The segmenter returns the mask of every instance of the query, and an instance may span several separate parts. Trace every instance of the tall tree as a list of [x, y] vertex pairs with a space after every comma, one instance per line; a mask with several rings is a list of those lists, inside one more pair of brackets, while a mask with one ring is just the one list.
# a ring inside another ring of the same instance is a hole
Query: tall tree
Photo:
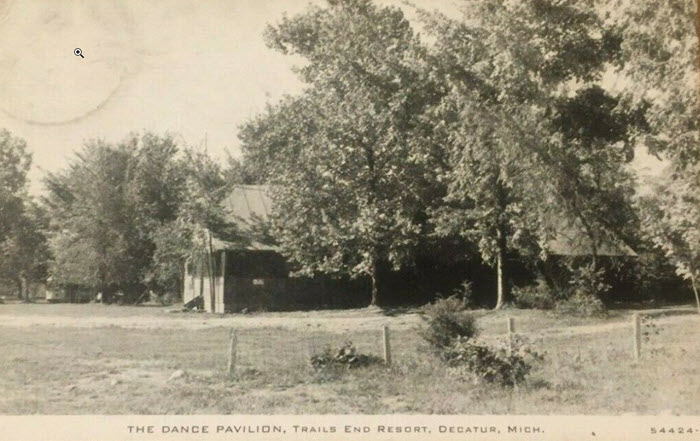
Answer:
[[688, 164], [694, 164], [700, 160], [700, 64], [700, 29], [697, 24], [698, 6], [695, 0], [650, 0], [645, 2], [619, 1], [609, 5], [611, 22], [622, 30], [623, 39], [621, 59], [624, 67], [622, 73], [627, 79], [625, 93], [630, 101], [647, 103], [647, 119], [652, 131], [645, 141], [651, 153], [664, 156], [673, 161], [675, 167], [683, 167]]
[[700, 297], [698, 293], [700, 282], [700, 164], [697, 163], [680, 171], [674, 172], [670, 167], [666, 170], [663, 180], [659, 184], [655, 192], [643, 201], [643, 226], [658, 248], [662, 250], [671, 263], [675, 266], [677, 274], [690, 282], [697, 303], [698, 313], [700, 313]]
[[551, 196], [554, 202], [582, 233], [580, 243], [590, 250], [591, 260], [590, 266], [594, 272], [598, 270], [598, 251], [603, 242], [614, 243], [622, 239], [631, 240], [637, 232], [629, 230], [636, 218], [632, 203], [635, 185], [633, 176], [626, 166], [634, 157], [635, 133], [646, 127], [644, 119], [637, 110], [626, 109], [621, 103], [598, 86], [594, 85], [579, 89], [574, 96], [561, 98], [553, 107], [552, 129], [556, 136], [547, 145], [546, 157], [549, 163]]
[[296, 71], [308, 87], [301, 96], [289, 98], [245, 126], [242, 131], [243, 146], [248, 158], [262, 158], [275, 206], [278, 239], [290, 258], [299, 265], [302, 273], [344, 273], [353, 277], [366, 276], [371, 279], [371, 305], [381, 302], [381, 275], [392, 267], [399, 267], [409, 259], [425, 225], [424, 209], [430, 188], [422, 146], [416, 143], [412, 134], [422, 126], [418, 116], [434, 96], [434, 89], [424, 69], [417, 69], [422, 48], [400, 9], [375, 6], [370, 0], [328, 0], [325, 8], [312, 7], [298, 16], [285, 19], [265, 32], [268, 45], [284, 53], [301, 56], [306, 62]]
[[[535, 243], [542, 246], [559, 226], [547, 221], [567, 213], [566, 206], [551, 198], [551, 175], [567, 175], [566, 166], [574, 166], [577, 172], [585, 166], [581, 160], [562, 165], [552, 153], [568, 147], [554, 121], [561, 112], [574, 109], [560, 106], [562, 99], [584, 84], [597, 81], [614, 52], [617, 39], [604, 28], [602, 22], [592, 9], [593, 2], [533, 0], [519, 1], [486, 0], [464, 2], [465, 17], [460, 22], [436, 14], [422, 13], [428, 29], [435, 36], [436, 42], [431, 55], [438, 74], [449, 88], [449, 92], [441, 104], [435, 108], [434, 118], [443, 135], [437, 139], [448, 148], [450, 160], [443, 177], [448, 184], [447, 208], [435, 211], [439, 232], [452, 232], [455, 228], [478, 243], [484, 258], [496, 267], [498, 278], [496, 307], [501, 308], [506, 300], [507, 282], [506, 253], [530, 251]], [[455, 219], [464, 219], [460, 225]]]
[[22, 211], [23, 201], [27, 194], [27, 174], [31, 165], [31, 155], [27, 150], [25, 141], [12, 136], [9, 131], [2, 129], [0, 133], [0, 233], [0, 240], [8, 237], [18, 214]]
[[46, 263], [49, 257], [44, 230], [46, 226], [46, 218], [40, 207], [35, 204], [27, 193], [27, 174], [31, 165], [31, 155], [27, 151], [25, 142], [21, 139], [14, 137], [6, 130], [0, 130], [0, 278], [13, 281], [16, 285], [20, 299], [29, 300], [28, 281], [44, 281], [46, 273]]
[[[178, 206], [173, 219], [162, 223], [150, 233], [155, 247], [149, 278], [165, 289], [171, 291], [178, 291], [183, 284], [184, 266], [187, 261], [202, 263], [211, 276], [214, 266], [212, 260], [212, 230], [218, 235], [228, 234], [222, 202], [233, 182], [229, 181], [234, 175], [231, 168], [225, 170], [207, 154], [186, 147], [183, 152], [183, 156], [176, 164], [182, 179], [182, 187], [178, 195]], [[209, 277], [212, 284], [214, 277]]]
[[698, 195], [700, 191], [700, 72], [700, 3], [692, 0], [652, 0], [643, 2], [624, 2], [617, 5], [610, 19], [623, 29], [625, 38], [623, 48], [624, 75], [630, 79], [626, 94], [630, 101], [647, 103], [647, 117], [651, 131], [644, 141], [649, 151], [665, 160], [667, 167], [660, 176], [651, 195], [641, 201], [644, 231], [675, 267], [677, 274], [690, 281], [700, 313], [700, 302], [698, 298], [700, 218]]
[[162, 137], [146, 134], [142, 136], [133, 135], [116, 145], [97, 140], [87, 143], [67, 169], [48, 176], [45, 182], [49, 191], [46, 203], [51, 212], [54, 232], [51, 242], [55, 257], [52, 268], [54, 279], [58, 284], [76, 284], [90, 287], [102, 292], [107, 302], [115, 291], [122, 291], [126, 296], [125, 301], [136, 301], [148, 287], [148, 275], [155, 246], [150, 235], [158, 226], [175, 218], [183, 181], [175, 166], [177, 150], [171, 136]]

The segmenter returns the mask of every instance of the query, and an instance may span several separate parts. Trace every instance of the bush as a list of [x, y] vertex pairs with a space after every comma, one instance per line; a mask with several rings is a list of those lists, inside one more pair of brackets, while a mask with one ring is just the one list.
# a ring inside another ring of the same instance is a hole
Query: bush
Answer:
[[540, 357], [519, 340], [513, 339], [514, 351], [509, 351], [504, 347], [495, 350], [472, 341], [478, 332], [474, 317], [465, 311], [465, 303], [455, 295], [445, 299], [440, 299], [433, 304], [427, 305], [421, 315], [428, 325], [417, 332], [428, 342], [434, 351], [449, 367], [452, 373], [462, 379], [471, 377], [476, 381], [483, 381], [504, 386], [513, 386], [523, 382], [531, 370], [531, 365], [526, 358], [527, 356]]
[[584, 266], [574, 270], [570, 284], [574, 294], [584, 294], [590, 296], [599, 298], [604, 295], [610, 290], [611, 286], [604, 282], [605, 270], [603, 269], [594, 270], [592, 266]]
[[447, 298], [438, 300], [434, 303], [425, 306], [421, 312], [420, 316], [427, 323], [427, 327], [419, 329], [419, 334], [437, 353], [441, 353], [444, 349], [452, 345], [453, 341], [458, 338], [465, 339], [469, 339], [477, 335], [478, 331], [474, 317], [467, 312], [465, 302], [457, 296], [454, 295]]
[[379, 357], [372, 355], [358, 353], [356, 349], [351, 342], [346, 342], [339, 350], [335, 351], [328, 347], [320, 354], [311, 357], [311, 365], [314, 370], [319, 371], [342, 368], [348, 369], [368, 366], [375, 364], [380, 364], [385, 361]]
[[595, 316], [601, 316], [606, 314], [606, 308], [600, 297], [606, 293], [611, 287], [604, 282], [604, 269], [594, 270], [592, 266], [584, 266], [573, 270], [572, 278], [570, 282], [571, 289], [571, 293], [567, 299], [557, 302], [555, 308], [557, 312], [586, 317]]
[[583, 317], [604, 316], [607, 314], [607, 309], [601, 300], [597, 297], [580, 292], [576, 292], [567, 299], [558, 301], [555, 306], [555, 311], [559, 313]]
[[161, 294], [157, 294], [153, 292], [150, 293], [150, 302], [157, 302], [164, 306], [171, 305], [180, 301], [180, 297], [178, 293], [169, 291]]
[[549, 310], [553, 308], [555, 304], [555, 300], [554, 293], [543, 279], [538, 279], [536, 284], [523, 287], [514, 287], [512, 292], [515, 304], [518, 308], [533, 309]]
[[503, 387], [511, 387], [523, 383], [532, 369], [532, 363], [526, 358], [541, 359], [543, 358], [525, 346], [515, 346], [511, 354], [504, 348], [494, 350], [486, 346], [480, 345], [469, 340], [460, 338], [455, 340], [451, 346], [444, 351], [444, 358], [450, 367], [451, 373], [462, 379], [471, 378], [476, 382], [484, 381], [490, 384], [496, 384]]
[[472, 282], [468, 281], [463, 281], [459, 287], [453, 290], [453, 296], [461, 300], [464, 309], [472, 308], [473, 302], [473, 297]]

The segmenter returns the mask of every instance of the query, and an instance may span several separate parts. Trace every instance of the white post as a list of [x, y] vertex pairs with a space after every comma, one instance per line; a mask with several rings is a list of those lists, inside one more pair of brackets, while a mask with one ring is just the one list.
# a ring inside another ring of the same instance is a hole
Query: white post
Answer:
[[513, 351], [514, 340], [515, 328], [515, 321], [513, 317], [509, 317], [508, 320], [507, 324], [508, 336], [508, 345], [509, 355], [511, 355]]
[[391, 351], [390, 346], [389, 327], [385, 325], [383, 327], [383, 339], [384, 355], [384, 359], [387, 366], [391, 366]]
[[640, 360], [641, 352], [641, 321], [639, 313], [635, 313], [633, 317], [633, 324], [634, 332], [633, 336], [634, 338], [633, 343], [635, 360], [638, 361]]
[[229, 377], [233, 375], [235, 371], [236, 357], [237, 336], [234, 329], [230, 329], [229, 346], [230, 347], [228, 363], [228, 371]]

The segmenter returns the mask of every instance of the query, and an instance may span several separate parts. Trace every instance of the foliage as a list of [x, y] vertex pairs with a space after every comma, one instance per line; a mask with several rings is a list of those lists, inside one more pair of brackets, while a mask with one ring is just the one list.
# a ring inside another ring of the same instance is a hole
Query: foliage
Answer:
[[466, 311], [466, 305], [463, 298], [454, 295], [447, 298], [439, 299], [433, 303], [425, 306], [422, 310], [420, 316], [426, 323], [427, 326], [419, 329], [419, 335], [427, 342], [428, 342], [433, 350], [440, 354], [458, 338], [469, 339], [475, 337], [478, 333], [475, 317]]
[[[609, 281], [632, 289], [637, 299], [654, 303], [662, 301], [669, 296], [669, 291], [673, 291], [673, 298], [689, 289], [685, 289], [685, 281], [676, 274], [674, 266], [660, 249], [656, 248], [640, 224], [638, 234], [641, 238], [632, 245], [637, 255], [636, 257], [622, 260], [613, 265], [608, 275]], [[636, 200], [637, 208], [641, 212], [643, 197]]]
[[483, 381], [487, 383], [494, 384], [504, 387], [513, 387], [524, 382], [532, 369], [532, 363], [536, 360], [542, 360], [542, 356], [532, 350], [529, 346], [514, 341], [512, 352], [503, 347], [495, 350], [467, 339], [457, 338], [444, 352], [444, 358], [450, 367], [452, 373], [462, 379], [473, 378], [475, 382]]
[[655, 245], [675, 267], [677, 274], [690, 282], [695, 294], [698, 309], [700, 312], [700, 298], [698, 294], [698, 282], [700, 278], [700, 196], [700, 162], [669, 175], [670, 170], [666, 170], [666, 174], [654, 193], [641, 202], [643, 209], [644, 216], [642, 224], [645, 232]]
[[453, 295], [460, 299], [461, 299], [463, 307], [464, 309], [471, 307], [473, 302], [473, 285], [471, 281], [463, 281], [458, 288], [453, 289]]
[[17, 286], [19, 296], [28, 300], [27, 281], [44, 281], [46, 277], [46, 268], [49, 254], [45, 232], [48, 222], [47, 214], [27, 195], [27, 174], [31, 165], [31, 155], [27, 150], [24, 140], [14, 137], [7, 130], [0, 130], [0, 202], [0, 279], [13, 281]]
[[539, 278], [535, 284], [522, 287], [514, 287], [513, 294], [515, 305], [520, 308], [526, 308], [546, 310], [553, 309], [555, 302], [555, 296], [551, 289], [544, 279]]
[[161, 136], [147, 133], [141, 135], [131, 135], [115, 145], [99, 140], [89, 141], [66, 169], [50, 175], [44, 180], [49, 193], [45, 201], [52, 218], [50, 245], [54, 255], [50, 270], [56, 285], [78, 285], [102, 292], [107, 303], [115, 292], [123, 291], [126, 303], [136, 301], [145, 292], [179, 294], [182, 283], [184, 264], [188, 258], [197, 259], [211, 251], [211, 230], [226, 236], [233, 234], [224, 221], [225, 213], [221, 203], [231, 186], [227, 179], [235, 174], [233, 167], [226, 171], [208, 155], [190, 148], [179, 149], [172, 135]]
[[20, 211], [13, 216], [14, 224], [9, 233], [0, 243], [0, 277], [13, 281], [17, 284], [19, 297], [28, 300], [27, 281], [42, 282], [47, 279], [47, 268], [50, 257], [46, 235], [46, 230], [48, 226], [48, 220], [43, 209], [27, 197], [22, 203]]
[[597, 297], [580, 292], [575, 292], [567, 298], [557, 301], [555, 305], [555, 311], [562, 314], [584, 317], [590, 317], [603, 316], [607, 314], [607, 311], [602, 301]]
[[[234, 157], [227, 151], [227, 167], [223, 170], [224, 178], [229, 186], [238, 185], [249, 185], [264, 184], [265, 181], [262, 174], [262, 171], [256, 169], [255, 164], [252, 160], [244, 161]], [[253, 138], [242, 133], [238, 135], [243, 138], [244, 137]], [[245, 126], [245, 128], [250, 128], [250, 126]]]
[[608, 313], [603, 303], [599, 298], [579, 292], [573, 294], [568, 298], [557, 301], [555, 305], [555, 311], [562, 314], [584, 317], [604, 316]]
[[555, 310], [560, 313], [565, 314], [584, 317], [603, 316], [607, 314], [607, 310], [601, 298], [611, 287], [605, 283], [604, 278], [605, 273], [603, 269], [596, 269], [591, 265], [583, 266], [572, 269], [572, 274], [569, 284], [570, 286], [566, 297], [558, 300], [555, 305]]
[[187, 260], [202, 261], [210, 272], [210, 260], [202, 257], [211, 252], [211, 230], [215, 232], [224, 239], [230, 239], [231, 233], [224, 220], [226, 214], [222, 206], [222, 202], [233, 183], [227, 180], [231, 175], [224, 171], [219, 164], [206, 154], [189, 149], [184, 149], [184, 157], [177, 163], [182, 175], [182, 187], [179, 198], [179, 204], [176, 217], [169, 222], [161, 224], [150, 234], [155, 246], [152, 268], [148, 280], [165, 290], [177, 291], [181, 285], [184, 275], [184, 265]]
[[351, 342], [345, 342], [338, 350], [334, 350], [329, 347], [325, 349], [322, 353], [311, 357], [311, 366], [316, 371], [324, 371], [330, 369], [350, 369], [385, 363], [381, 358], [373, 355], [358, 353], [356, 349]]
[[0, 206], [2, 215], [0, 219], [0, 239], [4, 239], [9, 236], [14, 222], [13, 217], [22, 211], [24, 197], [26, 196], [27, 174], [31, 165], [31, 155], [27, 150], [26, 142], [19, 138], [13, 137], [11, 133], [3, 129], [0, 133], [0, 189]]
[[372, 282], [372, 305], [380, 302], [381, 274], [391, 268], [398, 268], [410, 261], [425, 228], [425, 208], [432, 199], [434, 182], [430, 180], [430, 164], [426, 164], [424, 147], [413, 134], [421, 129], [420, 113], [435, 96], [427, 71], [418, 69], [422, 47], [399, 8], [377, 6], [368, 0], [332, 0], [324, 8], [312, 7], [267, 29], [267, 45], [285, 54], [298, 55], [306, 62], [295, 70], [307, 87], [300, 96], [286, 98], [242, 127], [241, 138], [246, 161], [254, 162], [252, 168], [271, 185], [277, 236], [286, 255], [298, 265], [300, 274], [337, 273], [370, 278]]
[[675, 167], [680, 167], [700, 161], [700, 150], [697, 146], [700, 138], [700, 100], [698, 96], [698, 79], [699, 75], [698, 52], [697, 6], [695, 0], [649, 0], [642, 2], [613, 2], [608, 5], [610, 21], [622, 30], [621, 74], [628, 79], [625, 94], [626, 99], [634, 103], [646, 103], [646, 116], [651, 130], [645, 138], [644, 143], [652, 155], [663, 155], [672, 161]]
[[[594, 13], [593, 2], [532, 0], [518, 1], [466, 1], [464, 20], [458, 22], [436, 14], [423, 13], [427, 28], [438, 39], [430, 53], [436, 76], [444, 82], [447, 92], [438, 105], [431, 109], [435, 130], [429, 134], [436, 146], [444, 145], [449, 159], [439, 179], [447, 183], [448, 190], [443, 204], [434, 214], [438, 234], [458, 234], [478, 244], [484, 260], [496, 266], [498, 277], [497, 309], [505, 304], [507, 291], [506, 254], [536, 257], [550, 237], [563, 227], [561, 219], [570, 219], [591, 238], [593, 256], [605, 230], [599, 224], [604, 218], [617, 220], [617, 216], [600, 216], [612, 207], [621, 213], [628, 205], [631, 182], [622, 171], [624, 163], [629, 161], [628, 128], [631, 124], [626, 112], [617, 110], [617, 101], [595, 86], [607, 65], [617, 54], [620, 38]], [[624, 217], [614, 227], [626, 224]]]
[[695, 293], [697, 305], [700, 312], [697, 281], [700, 274], [698, 247], [700, 240], [700, 216], [697, 196], [700, 191], [700, 150], [697, 145], [700, 138], [700, 101], [698, 93], [698, 38], [697, 3], [691, 0], [652, 0], [644, 2], [630, 2], [621, 8], [614, 9], [610, 19], [622, 29], [625, 37], [622, 48], [623, 74], [632, 79], [624, 93], [629, 101], [647, 103], [646, 115], [651, 131], [643, 140], [650, 153], [667, 158], [669, 168], [663, 172], [653, 194], [640, 202], [643, 215], [643, 229], [645, 234], [676, 268], [677, 274], [689, 281]]
[[153, 253], [151, 270], [145, 275], [145, 280], [148, 284], [159, 287], [166, 292], [179, 292], [180, 284], [184, 275], [184, 263], [192, 250], [191, 233], [182, 224], [176, 221], [172, 221], [161, 225], [152, 232], [150, 237], [153, 242], [155, 248]]
[[577, 90], [573, 97], [559, 98], [555, 106], [556, 114], [552, 122], [554, 133], [542, 155], [547, 161], [550, 174], [550, 197], [569, 225], [563, 223], [555, 217], [549, 219], [554, 222], [553, 227], [565, 228], [572, 224], [580, 230], [583, 244], [590, 250], [592, 266], [597, 267], [598, 248], [603, 241], [617, 242], [620, 238], [629, 240], [637, 235], [634, 226], [638, 224], [632, 202], [635, 186], [632, 174], [625, 165], [633, 159], [635, 135], [644, 124], [634, 109], [625, 109], [621, 102], [596, 85]]
[[178, 149], [171, 135], [162, 137], [146, 133], [140, 136], [132, 135], [116, 145], [99, 140], [90, 141], [76, 155], [69, 167], [57, 173], [49, 174], [45, 181], [48, 191], [45, 203], [51, 215], [52, 229], [50, 244], [55, 257], [51, 269], [54, 282], [60, 285], [73, 284], [92, 288], [103, 292], [103, 298], [109, 303], [113, 294], [119, 291], [125, 292], [125, 301], [135, 301], [149, 287], [156, 288], [150, 276], [155, 246], [152, 235], [164, 223], [171, 221], [176, 217], [182, 194], [183, 176], [176, 160]]
[[525, 357], [529, 355], [540, 357], [521, 341], [513, 340], [515, 350], [511, 352], [503, 348], [495, 350], [474, 341], [478, 331], [474, 316], [467, 312], [465, 302], [457, 294], [445, 299], [440, 299], [433, 303], [425, 306], [419, 316], [426, 322], [426, 326], [418, 329], [419, 336], [429, 343], [431, 348], [450, 368], [452, 373], [462, 379], [472, 377], [477, 381], [481, 380], [503, 386], [511, 386], [522, 383], [531, 369], [531, 365]]
[[611, 288], [604, 280], [604, 270], [595, 268], [591, 265], [589, 266], [583, 266], [573, 270], [573, 274], [569, 283], [571, 287], [573, 294], [579, 294], [593, 297], [600, 298]]

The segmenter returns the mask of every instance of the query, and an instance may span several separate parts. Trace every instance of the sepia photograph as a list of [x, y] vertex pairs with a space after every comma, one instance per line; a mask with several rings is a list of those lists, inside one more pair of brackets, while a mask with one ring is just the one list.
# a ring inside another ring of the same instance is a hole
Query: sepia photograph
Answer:
[[0, 0], [0, 439], [10, 441], [88, 439], [456, 439], [700, 439], [700, 0], [177, 0]]

